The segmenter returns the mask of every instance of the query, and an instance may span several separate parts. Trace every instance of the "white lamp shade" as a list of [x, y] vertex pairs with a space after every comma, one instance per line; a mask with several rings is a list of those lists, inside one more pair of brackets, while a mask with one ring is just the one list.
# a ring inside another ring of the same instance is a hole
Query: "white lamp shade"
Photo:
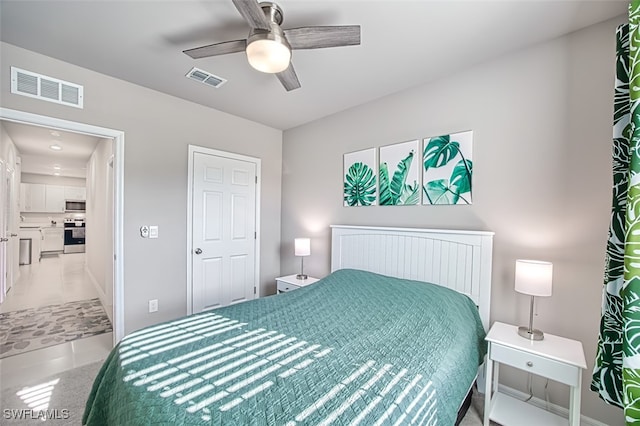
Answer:
[[278, 73], [287, 69], [289, 65], [291, 57], [291, 52], [288, 47], [277, 40], [265, 39], [259, 39], [251, 42], [246, 49], [248, 61], [252, 67], [259, 71], [267, 73]]
[[516, 259], [515, 280], [515, 291], [532, 296], [552, 296], [552, 283], [553, 267], [552, 263], [543, 261]]
[[309, 256], [310, 254], [310, 239], [308, 238], [295, 238], [294, 242], [295, 250], [295, 256]]

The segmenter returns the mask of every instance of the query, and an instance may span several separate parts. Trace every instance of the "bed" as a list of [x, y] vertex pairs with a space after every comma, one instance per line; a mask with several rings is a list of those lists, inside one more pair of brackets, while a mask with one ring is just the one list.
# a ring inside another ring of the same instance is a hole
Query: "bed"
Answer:
[[485, 354], [484, 335], [488, 323], [491, 267], [492, 234], [487, 232], [341, 226], [332, 226], [332, 273], [315, 284], [298, 290], [192, 315], [130, 333], [114, 348], [100, 370], [87, 401], [82, 423], [92, 425], [183, 424], [260, 425], [333, 424], [366, 425], [399, 424], [453, 425]]

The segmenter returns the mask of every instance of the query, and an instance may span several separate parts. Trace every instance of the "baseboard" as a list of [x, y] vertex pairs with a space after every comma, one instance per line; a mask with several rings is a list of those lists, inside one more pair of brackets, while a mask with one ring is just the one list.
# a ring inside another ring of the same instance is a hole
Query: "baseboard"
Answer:
[[[532, 397], [528, 402], [533, 405], [568, 419], [569, 417], [569, 409], [552, 403], [547, 404], [546, 401], [536, 397]], [[522, 392], [507, 386], [499, 384], [498, 389], [500, 392], [510, 396], [521, 400], [525, 400], [530, 397], [528, 393]], [[609, 426], [606, 424], [581, 414], [580, 422], [581, 426]]]
[[113, 325], [112, 309], [106, 309], [107, 306], [111, 306], [106, 303], [106, 295], [104, 291], [99, 284], [97, 280], [93, 275], [88, 267], [85, 264], [85, 270], [95, 288], [101, 303], [108, 317]]

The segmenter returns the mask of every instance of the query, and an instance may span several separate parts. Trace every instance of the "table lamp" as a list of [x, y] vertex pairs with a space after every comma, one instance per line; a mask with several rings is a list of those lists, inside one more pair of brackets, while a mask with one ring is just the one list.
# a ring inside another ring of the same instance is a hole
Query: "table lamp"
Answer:
[[543, 332], [533, 328], [533, 320], [534, 300], [535, 296], [552, 296], [552, 281], [553, 267], [552, 263], [543, 261], [516, 259], [515, 280], [515, 290], [520, 293], [531, 295], [529, 324], [528, 327], [522, 325], [518, 329], [518, 334], [523, 337], [532, 340], [543, 340], [544, 336]]
[[301, 270], [300, 274], [296, 275], [297, 280], [298, 278], [303, 280], [309, 278], [303, 271], [303, 261], [304, 257], [310, 255], [310, 238], [295, 238], [294, 243], [294, 247], [295, 256], [301, 256]]

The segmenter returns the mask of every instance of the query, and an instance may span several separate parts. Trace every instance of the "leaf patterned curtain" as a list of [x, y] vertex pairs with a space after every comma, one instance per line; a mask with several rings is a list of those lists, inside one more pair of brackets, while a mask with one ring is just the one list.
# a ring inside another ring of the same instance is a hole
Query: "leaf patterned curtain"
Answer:
[[613, 193], [611, 221], [607, 246], [601, 323], [596, 361], [591, 386], [607, 403], [624, 408], [626, 425], [640, 425], [640, 59], [639, 52], [640, 44], [638, 24], [640, 19], [640, 0], [632, 0], [629, 9], [629, 24], [622, 25], [617, 30], [616, 80], [614, 94], [613, 141]]

